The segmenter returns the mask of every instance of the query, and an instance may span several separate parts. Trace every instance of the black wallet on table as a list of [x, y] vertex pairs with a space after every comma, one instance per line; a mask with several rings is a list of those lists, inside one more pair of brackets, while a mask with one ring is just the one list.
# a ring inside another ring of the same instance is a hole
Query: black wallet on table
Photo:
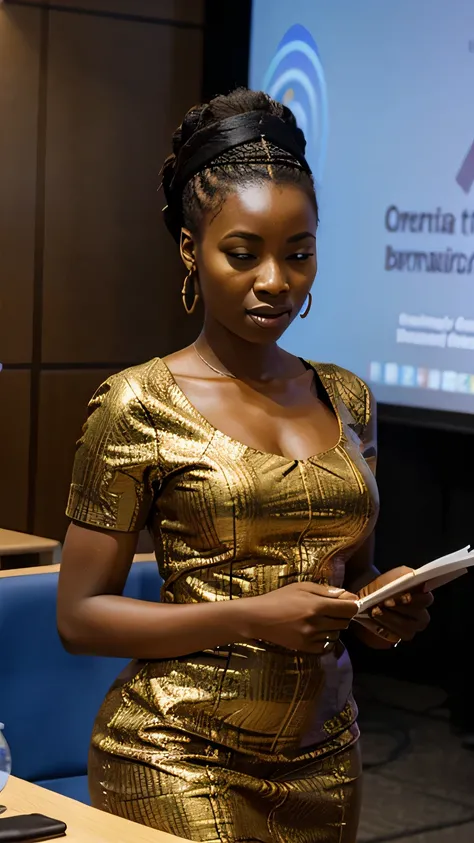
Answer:
[[19, 815], [11, 817], [0, 818], [0, 843], [34, 843], [41, 841], [45, 841], [63, 836], [65, 835], [67, 827], [65, 823], [40, 814], [30, 814], [28, 815]]

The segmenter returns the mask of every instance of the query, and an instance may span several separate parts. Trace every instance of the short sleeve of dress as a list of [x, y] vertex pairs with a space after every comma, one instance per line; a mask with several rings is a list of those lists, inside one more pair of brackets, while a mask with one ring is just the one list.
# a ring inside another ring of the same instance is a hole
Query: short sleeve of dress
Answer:
[[359, 377], [353, 373], [339, 366], [327, 364], [323, 364], [322, 371], [334, 385], [334, 391], [347, 409], [352, 420], [351, 427], [359, 438], [361, 443], [361, 452], [373, 473], [376, 474], [377, 450], [377, 410], [375, 398], [366, 383]]
[[361, 383], [366, 393], [365, 404], [366, 407], [364, 417], [365, 422], [360, 432], [361, 444], [361, 451], [373, 474], [376, 475], [377, 455], [377, 407], [375, 398], [372, 392], [362, 380]]
[[144, 527], [153, 501], [153, 470], [157, 463], [156, 432], [144, 402], [137, 394], [125, 372], [110, 378], [96, 392], [89, 405], [89, 414], [77, 447], [66, 513], [69, 518], [80, 523], [102, 528], [126, 532], [139, 531]]

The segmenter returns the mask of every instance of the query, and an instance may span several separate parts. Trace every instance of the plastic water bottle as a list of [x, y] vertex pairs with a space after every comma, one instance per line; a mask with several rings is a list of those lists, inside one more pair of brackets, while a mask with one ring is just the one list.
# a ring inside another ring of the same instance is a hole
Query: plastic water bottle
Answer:
[[10, 750], [3, 733], [4, 724], [0, 722], [0, 793], [6, 785], [11, 772], [11, 757]]

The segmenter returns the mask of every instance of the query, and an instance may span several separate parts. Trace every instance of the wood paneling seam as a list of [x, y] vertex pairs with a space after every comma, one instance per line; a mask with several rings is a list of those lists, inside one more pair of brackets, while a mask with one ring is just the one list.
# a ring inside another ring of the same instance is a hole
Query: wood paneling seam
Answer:
[[168, 26], [182, 29], [203, 30], [205, 25], [196, 22], [176, 20], [164, 18], [164, 19], [131, 14], [132, 13], [121, 13], [104, 10], [94, 10], [77, 7], [63, 7], [59, 4], [23, 2], [23, 0], [7, 0], [11, 5], [41, 8], [47, 11], [59, 12], [66, 14], [73, 14], [104, 18], [135, 23], [143, 23], [160, 26]]
[[29, 532], [34, 532], [34, 525], [36, 501], [36, 485], [35, 481], [38, 463], [39, 399], [42, 349], [42, 322], [45, 224], [45, 184], [46, 150], [47, 94], [48, 51], [49, 33], [49, 11], [43, 8], [41, 12], [40, 32], [38, 103], [37, 136], [35, 223], [33, 298], [32, 351], [30, 405], [30, 432], [28, 478], [27, 526]]

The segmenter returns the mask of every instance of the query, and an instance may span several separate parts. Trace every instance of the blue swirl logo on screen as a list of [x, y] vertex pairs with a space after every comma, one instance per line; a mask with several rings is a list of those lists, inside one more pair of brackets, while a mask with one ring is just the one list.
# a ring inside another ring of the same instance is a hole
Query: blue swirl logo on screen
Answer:
[[303, 25], [296, 24], [289, 29], [282, 39], [264, 77], [263, 88], [271, 97], [287, 105], [294, 114], [298, 125], [305, 134], [307, 142], [307, 157], [317, 182], [321, 181], [326, 152], [328, 125], [327, 92], [324, 74], [317, 46], [310, 32]]

